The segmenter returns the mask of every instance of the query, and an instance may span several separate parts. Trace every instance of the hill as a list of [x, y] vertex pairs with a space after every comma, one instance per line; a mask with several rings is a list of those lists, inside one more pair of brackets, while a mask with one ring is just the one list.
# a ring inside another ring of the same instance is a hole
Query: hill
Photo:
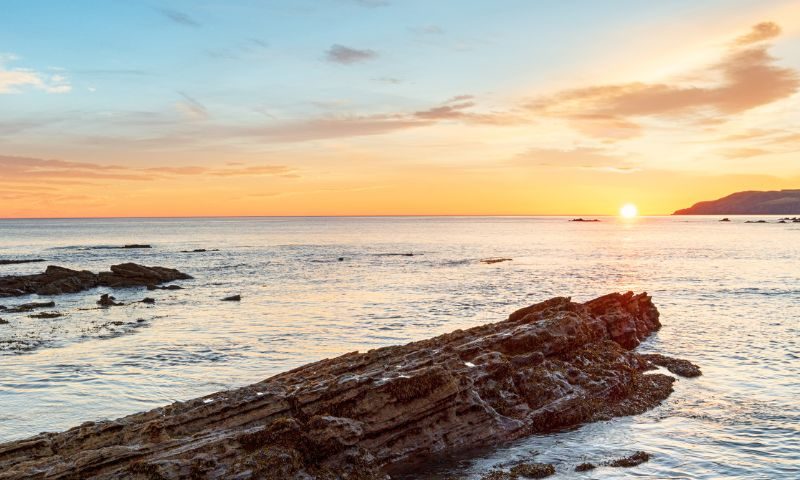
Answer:
[[779, 191], [750, 191], [738, 192], [716, 200], [699, 202], [689, 208], [677, 210], [672, 215], [795, 215], [800, 214], [800, 190], [781, 190]]

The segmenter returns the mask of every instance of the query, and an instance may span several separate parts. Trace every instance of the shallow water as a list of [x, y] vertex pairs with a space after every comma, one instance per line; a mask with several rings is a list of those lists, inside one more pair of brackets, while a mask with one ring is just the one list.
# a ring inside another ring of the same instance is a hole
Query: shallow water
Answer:
[[[613, 291], [649, 291], [662, 314], [663, 329], [639, 348], [689, 359], [703, 367], [703, 377], [676, 381], [675, 393], [661, 406], [642, 415], [587, 425], [573, 430], [528, 439], [465, 459], [445, 458], [413, 478], [478, 477], [495, 466], [518, 460], [555, 463], [559, 478], [787, 478], [800, 476], [800, 224], [719, 223], [712, 217], [653, 217], [626, 223], [610, 217], [599, 223], [572, 223], [563, 218], [488, 218], [282, 218], [74, 220], [0, 220], [0, 258], [47, 258], [47, 263], [0, 266], [0, 275], [39, 272], [48, 264], [98, 271], [125, 261], [178, 268], [194, 276], [177, 291], [115, 290], [114, 295], [124, 303], [154, 297], [156, 305], [134, 304], [100, 310], [94, 304], [104, 289], [53, 298], [64, 317], [47, 320], [0, 312], [9, 323], [0, 327], [0, 442], [70, 427], [87, 420], [116, 417], [256, 381], [307, 362], [348, 352], [405, 342], [504, 318], [512, 310], [553, 296], [566, 295], [582, 301]], [[651, 461], [635, 468], [602, 468], [579, 475], [571, 470], [584, 461], [597, 463], [638, 450], [653, 454]], [[132, 243], [152, 244], [149, 250], [90, 248]], [[0, 300], [6, 306], [43, 299], [30, 296]], [[514, 260], [485, 266], [479, 259], [498, 256]], [[244, 297], [241, 303], [219, 301], [236, 292]], [[204, 253], [180, 253], [197, 248], [220, 249]]]

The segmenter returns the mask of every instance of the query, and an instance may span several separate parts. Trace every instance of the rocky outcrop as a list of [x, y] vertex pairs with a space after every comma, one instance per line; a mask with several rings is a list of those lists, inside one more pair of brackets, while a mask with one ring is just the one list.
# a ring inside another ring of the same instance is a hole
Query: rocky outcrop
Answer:
[[69, 293], [75, 293], [99, 286], [104, 286], [115, 288], [154, 285], [180, 279], [191, 279], [192, 277], [175, 269], [160, 267], [148, 267], [131, 263], [126, 263], [112, 266], [108, 272], [93, 273], [89, 271], [79, 271], [57, 266], [48, 266], [45, 272], [40, 274], [15, 276], [6, 276], [0, 277], [0, 297], [18, 296], [27, 294], [54, 295]]
[[699, 202], [691, 207], [675, 211], [672, 215], [793, 215], [800, 214], [800, 190], [781, 190], [779, 191], [748, 191], [738, 192], [716, 200]]
[[443, 452], [483, 446], [585, 422], [640, 413], [660, 403], [672, 390], [673, 376], [646, 372], [652, 364], [630, 349], [660, 327], [658, 312], [647, 294], [611, 294], [583, 304], [558, 297], [514, 312], [509, 319], [405, 345], [347, 354], [307, 365], [236, 390], [227, 391], [111, 421], [90, 422], [62, 433], [49, 433], [0, 445], [0, 479], [132, 478], [137, 479], [192, 478], [215, 479], [385, 479], [400, 466]]

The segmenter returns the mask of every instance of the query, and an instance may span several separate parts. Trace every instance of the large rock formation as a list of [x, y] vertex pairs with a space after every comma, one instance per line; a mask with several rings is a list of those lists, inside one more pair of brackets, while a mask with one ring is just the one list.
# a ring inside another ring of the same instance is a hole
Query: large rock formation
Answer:
[[131, 263], [111, 266], [109, 272], [101, 272], [97, 274], [89, 271], [79, 271], [57, 266], [48, 266], [45, 272], [40, 274], [15, 276], [6, 276], [0, 277], [0, 297], [9, 297], [35, 293], [41, 295], [54, 295], [66, 293], [75, 293], [99, 286], [106, 286], [114, 288], [153, 285], [180, 279], [191, 279], [192, 277], [175, 269], [160, 267], [148, 267]]
[[508, 320], [405, 345], [351, 353], [313, 363], [237, 390], [218, 393], [111, 421], [90, 422], [62, 433], [47, 433], [23, 440], [0, 445], [0, 479], [138, 478], [143, 479], [187, 478], [230, 479], [386, 479], [397, 467], [441, 452], [484, 446], [579, 423], [639, 413], [658, 404], [672, 392], [673, 376], [646, 373], [653, 365], [631, 350], [660, 326], [658, 312], [647, 295], [629, 293], [607, 295], [583, 304], [557, 297], [512, 313]]
[[674, 211], [673, 215], [793, 215], [800, 214], [800, 190], [781, 190], [779, 191], [750, 191], [738, 192], [716, 200], [699, 202], [689, 208]]

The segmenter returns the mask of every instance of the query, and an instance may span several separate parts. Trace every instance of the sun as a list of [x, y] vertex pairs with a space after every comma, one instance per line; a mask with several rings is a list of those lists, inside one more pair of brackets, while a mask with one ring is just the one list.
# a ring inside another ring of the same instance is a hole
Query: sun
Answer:
[[635, 205], [631, 203], [627, 203], [620, 208], [620, 216], [627, 219], [631, 219], [638, 216], [638, 209]]

